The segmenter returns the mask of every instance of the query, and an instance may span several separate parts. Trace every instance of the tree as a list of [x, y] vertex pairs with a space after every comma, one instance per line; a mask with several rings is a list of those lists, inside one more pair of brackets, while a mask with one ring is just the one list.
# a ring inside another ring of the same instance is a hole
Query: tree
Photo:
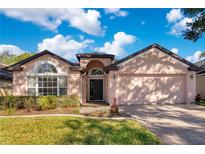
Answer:
[[0, 63], [7, 64], [5, 65], [10, 65], [20, 61], [29, 57], [33, 55], [32, 53], [24, 53], [19, 55], [15, 55], [11, 53], [11, 52], [7, 50], [4, 50], [0, 52]]
[[204, 8], [200, 8], [196, 9], [192, 8], [193, 9], [183, 9], [183, 11], [184, 15], [190, 18], [192, 18], [193, 22], [187, 23], [188, 27], [185, 31], [183, 35], [185, 39], [190, 40], [194, 42], [195, 42], [200, 38], [202, 37], [205, 32], [205, 10]]
[[200, 56], [201, 59], [205, 58], [205, 52], [202, 52]]
[[[189, 23], [187, 23], [188, 27], [185, 31], [183, 35], [185, 39], [195, 42], [203, 36], [205, 32], [205, 9], [203, 8], [191, 8], [189, 9], [183, 9], [183, 12], [185, 16], [192, 18], [193, 22]], [[202, 58], [204, 58], [205, 56], [205, 52], [204, 52], [199, 56]]]
[[23, 60], [33, 55], [32, 53], [26, 53], [28, 52], [21, 54], [20, 55], [15, 57], [15, 61], [18, 62]]
[[0, 50], [0, 63], [1, 63], [8, 65], [12, 60], [13, 62], [14, 56], [10, 51], [6, 50], [2, 50], [1, 52]]

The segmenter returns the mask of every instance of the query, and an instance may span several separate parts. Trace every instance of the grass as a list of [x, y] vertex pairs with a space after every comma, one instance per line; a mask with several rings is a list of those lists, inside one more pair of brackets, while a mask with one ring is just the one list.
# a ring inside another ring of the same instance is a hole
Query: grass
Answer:
[[58, 144], [84, 144], [88, 145], [105, 144], [123, 144], [127, 145], [132, 144], [160, 144], [159, 139], [153, 134], [146, 129], [137, 122], [132, 120], [101, 120], [84, 118], [74, 117], [44, 117], [26, 118], [22, 118], [4, 118], [0, 119], [0, 144], [41, 144], [49, 145]]
[[200, 105], [205, 106], [205, 100], [201, 100], [199, 104]]

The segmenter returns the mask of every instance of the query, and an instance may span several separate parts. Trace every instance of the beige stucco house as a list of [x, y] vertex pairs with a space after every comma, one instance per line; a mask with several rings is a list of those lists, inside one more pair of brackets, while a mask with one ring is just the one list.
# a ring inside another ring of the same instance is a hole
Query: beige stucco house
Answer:
[[8, 71], [5, 69], [6, 65], [0, 63], [0, 96], [11, 95], [12, 93], [12, 72]]
[[199, 95], [203, 98], [201, 99], [205, 99], [205, 60], [201, 60], [201, 61], [195, 63], [197, 66], [201, 68], [201, 70], [197, 72], [196, 79], [196, 88], [197, 86], [196, 90], [197, 94], [201, 94]]
[[90, 102], [99, 102], [112, 103], [115, 97], [118, 104], [146, 104], [155, 103], [160, 104], [169, 103], [173, 104], [180, 103], [188, 103], [193, 102], [196, 94], [196, 71], [198, 71], [198, 67], [157, 44], [153, 44], [129, 56], [117, 61], [114, 60], [114, 55], [99, 53], [94, 53], [76, 54], [79, 63], [73, 63], [46, 50], [15, 64], [8, 67], [7, 69], [13, 71], [13, 95], [19, 96], [20, 95], [78, 95], [81, 99], [81, 103]]

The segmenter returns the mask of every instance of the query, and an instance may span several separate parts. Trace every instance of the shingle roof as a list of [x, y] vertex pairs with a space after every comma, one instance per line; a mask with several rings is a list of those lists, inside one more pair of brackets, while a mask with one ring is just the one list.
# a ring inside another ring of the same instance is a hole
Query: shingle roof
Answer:
[[202, 70], [196, 73], [199, 74], [205, 74], [205, 69]]
[[45, 50], [43, 51], [38, 53], [32, 56], [21, 61], [7, 67], [5, 68], [13, 70], [13, 68], [18, 69], [20, 69], [20, 66], [33, 60], [40, 57], [41, 56], [46, 55], [44, 54], [48, 54], [57, 58], [73, 66], [77, 65], [73, 63], [55, 54], [47, 50]]
[[193, 63], [199, 67], [204, 68], [205, 68], [205, 60], [200, 60], [202, 61], [199, 61], [195, 63]]
[[13, 73], [2, 68], [0, 68], [0, 79], [11, 80], [13, 79], [12, 74]]
[[201, 60], [195, 63], [195, 65], [196, 65], [202, 69], [196, 73], [199, 74], [205, 74], [205, 59], [203, 60]]
[[147, 51], [151, 49], [152, 48], [156, 48], [169, 55], [175, 59], [176, 59], [188, 65], [189, 67], [190, 65], [189, 70], [197, 71], [201, 70], [200, 68], [192, 63], [181, 57], [177, 55], [165, 48], [156, 43], [154, 44], [153, 44], [147, 47], [132, 54], [120, 60], [119, 60], [112, 64], [104, 68], [106, 69], [110, 70], [108, 69], [115, 70], [119, 68], [117, 66], [122, 63], [130, 59]]
[[113, 60], [115, 56], [112, 54], [108, 54], [100, 52], [90, 52], [90, 53], [76, 54], [77, 59], [80, 60], [80, 58], [111, 58]]
[[2, 63], [0, 63], [0, 68], [4, 68], [8, 65], [6, 65]]

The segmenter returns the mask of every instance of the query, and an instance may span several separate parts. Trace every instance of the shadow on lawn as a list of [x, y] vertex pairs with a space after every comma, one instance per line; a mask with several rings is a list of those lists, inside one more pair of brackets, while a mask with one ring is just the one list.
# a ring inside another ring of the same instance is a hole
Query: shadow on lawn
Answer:
[[155, 136], [143, 128], [139, 126], [139, 128], [135, 127], [134, 129], [133, 124], [135, 122], [117, 121], [113, 121], [93, 120], [84, 120], [78, 121], [80, 120], [69, 120], [65, 121], [65, 127], [69, 129], [70, 131], [64, 137], [61, 144], [84, 144], [88, 145], [107, 144], [123, 144], [127, 145], [132, 144], [159, 144], [159, 142]]

